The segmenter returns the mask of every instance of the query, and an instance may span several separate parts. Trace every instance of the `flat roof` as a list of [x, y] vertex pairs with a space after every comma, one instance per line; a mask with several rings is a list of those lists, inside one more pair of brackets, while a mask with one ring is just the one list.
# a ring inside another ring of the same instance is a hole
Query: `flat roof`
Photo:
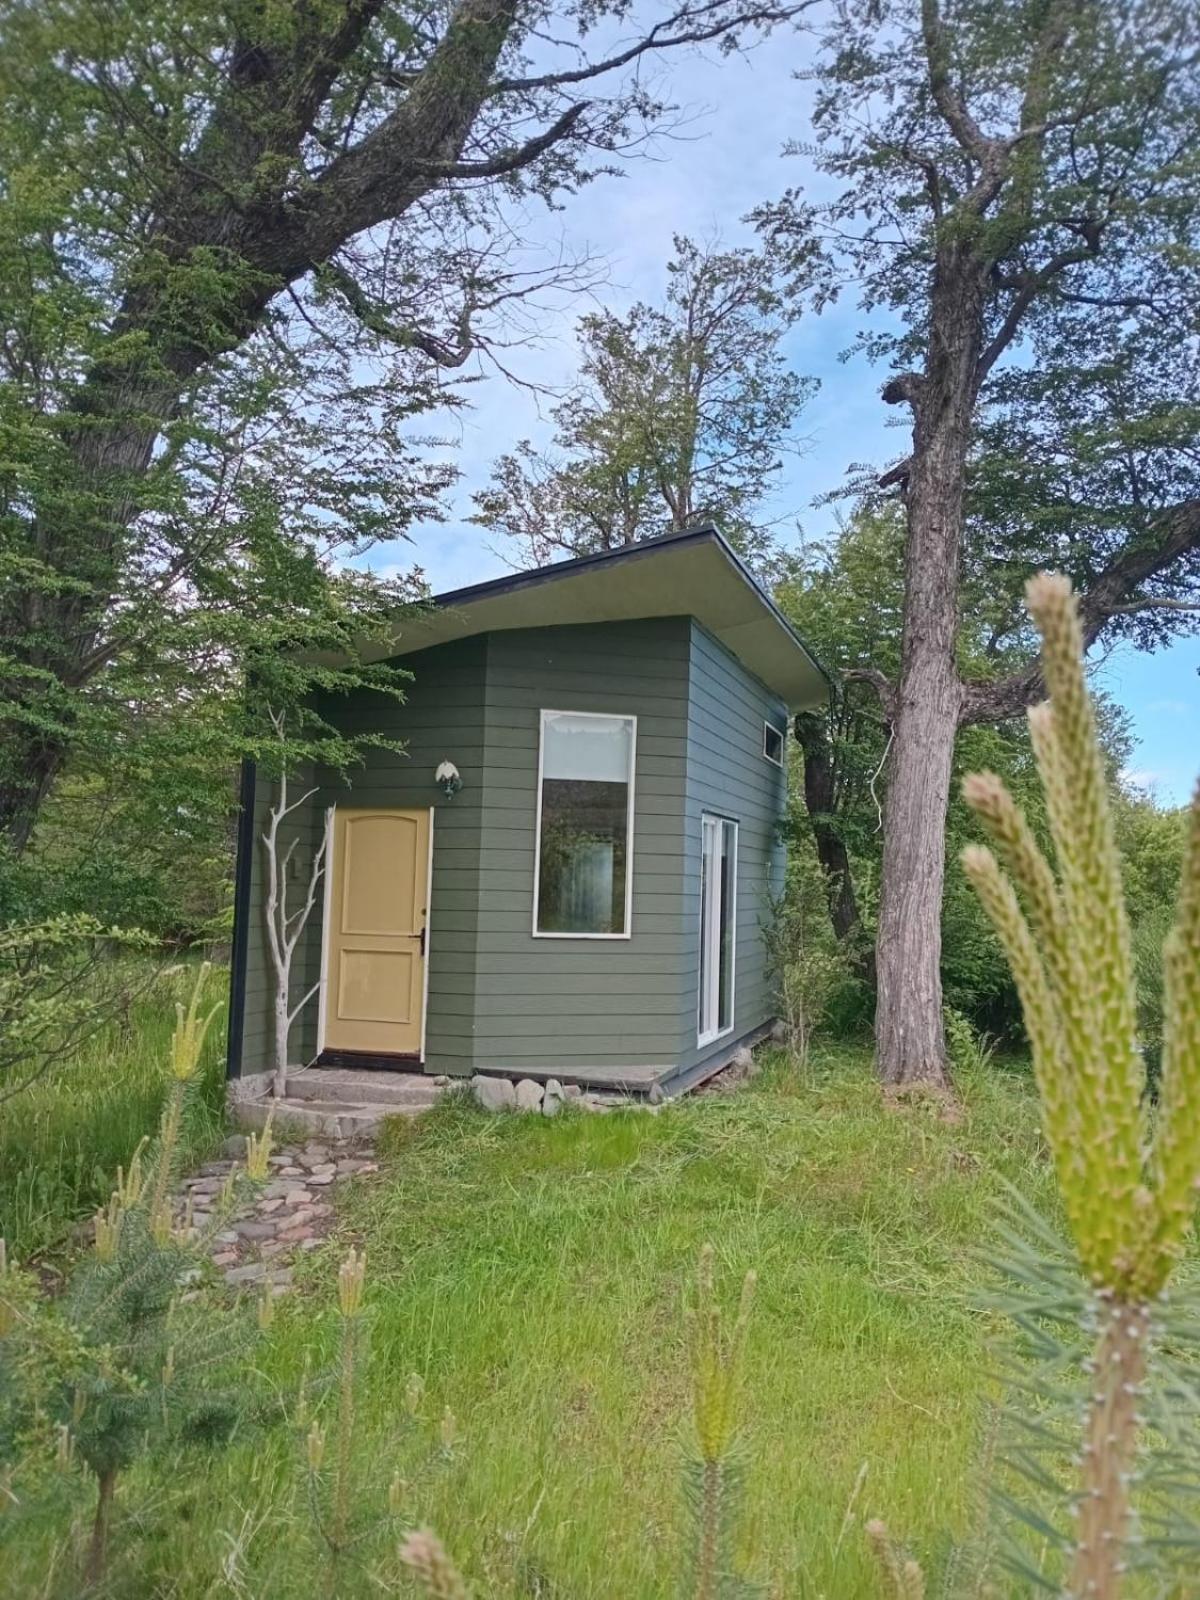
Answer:
[[374, 654], [403, 656], [447, 642], [489, 632], [685, 615], [694, 617], [793, 711], [814, 709], [827, 701], [830, 681], [815, 657], [721, 534], [715, 528], [703, 527], [533, 569], [435, 596], [427, 608], [405, 617], [389, 649], [382, 647]]

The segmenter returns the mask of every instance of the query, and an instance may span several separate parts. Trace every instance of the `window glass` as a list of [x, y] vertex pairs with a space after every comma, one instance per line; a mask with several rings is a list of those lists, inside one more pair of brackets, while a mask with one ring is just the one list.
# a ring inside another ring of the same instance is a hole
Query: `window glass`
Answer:
[[545, 711], [542, 716], [541, 779], [536, 932], [555, 934], [627, 935], [632, 820], [630, 805], [634, 746], [634, 718]]
[[701, 1045], [731, 1030], [734, 1023], [734, 969], [736, 926], [736, 889], [737, 823], [730, 819], [706, 815], [702, 819], [700, 967], [699, 980], [698, 1031]]
[[782, 765], [783, 761], [785, 736], [784, 732], [767, 722], [764, 726], [764, 736], [763, 753], [768, 760], [778, 765]]

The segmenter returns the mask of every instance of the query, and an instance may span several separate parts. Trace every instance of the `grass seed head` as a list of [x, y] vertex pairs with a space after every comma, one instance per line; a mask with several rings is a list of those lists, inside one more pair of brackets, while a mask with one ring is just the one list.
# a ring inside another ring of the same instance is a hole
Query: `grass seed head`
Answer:
[[429, 1528], [410, 1533], [399, 1548], [399, 1559], [413, 1574], [432, 1600], [468, 1600], [468, 1592], [464, 1580], [435, 1534]]

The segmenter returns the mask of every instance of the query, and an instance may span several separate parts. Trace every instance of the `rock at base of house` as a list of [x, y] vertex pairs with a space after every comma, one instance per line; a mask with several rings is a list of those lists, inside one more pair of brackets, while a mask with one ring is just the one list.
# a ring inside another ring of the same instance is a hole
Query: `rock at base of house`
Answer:
[[786, 1023], [781, 1019], [777, 1019], [772, 1025], [769, 1037], [773, 1044], [782, 1046], [790, 1043], [790, 1031]]
[[224, 1140], [220, 1148], [220, 1155], [227, 1160], [238, 1161], [245, 1157], [247, 1150], [247, 1137], [243, 1134], [232, 1134]]
[[544, 1097], [544, 1092], [542, 1086], [531, 1079], [526, 1078], [519, 1081], [516, 1086], [515, 1093], [515, 1101], [518, 1111], [535, 1113], [541, 1111]]
[[497, 1112], [514, 1109], [517, 1103], [516, 1092], [510, 1079], [477, 1075], [471, 1081], [472, 1090], [477, 1101], [486, 1111]]
[[557, 1115], [565, 1101], [565, 1096], [563, 1087], [559, 1080], [551, 1078], [546, 1083], [541, 1109], [544, 1116], [551, 1117]]

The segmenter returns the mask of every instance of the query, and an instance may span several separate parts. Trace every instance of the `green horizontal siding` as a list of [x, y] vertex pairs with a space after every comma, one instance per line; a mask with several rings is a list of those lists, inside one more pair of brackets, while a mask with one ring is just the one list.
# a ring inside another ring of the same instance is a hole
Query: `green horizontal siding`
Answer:
[[[776, 1010], [768, 969], [762, 928], [769, 914], [771, 896], [782, 888], [785, 861], [778, 826], [786, 805], [786, 772], [762, 756], [764, 722], [787, 729], [787, 708], [699, 624], [693, 623], [688, 723], [689, 747], [685, 840], [687, 854], [686, 879], [691, 891], [690, 910], [684, 922], [687, 980], [684, 996], [685, 1021], [690, 1037], [680, 1063], [686, 1070], [727, 1054], [731, 1043], [770, 1022]], [[701, 1049], [697, 1044], [702, 816], [707, 812], [737, 820], [738, 837], [734, 1023], [729, 1036]]]

